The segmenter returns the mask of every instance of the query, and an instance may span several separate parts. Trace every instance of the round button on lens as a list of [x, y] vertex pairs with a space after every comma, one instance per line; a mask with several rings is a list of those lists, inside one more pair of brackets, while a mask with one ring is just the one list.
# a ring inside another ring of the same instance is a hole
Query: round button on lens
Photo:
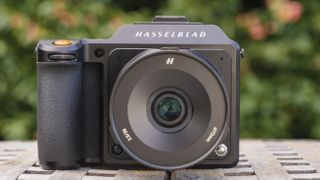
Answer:
[[53, 42], [54, 45], [61, 46], [67, 46], [72, 44], [72, 41], [71, 40], [63, 39], [59, 39], [61, 40], [57, 40]]

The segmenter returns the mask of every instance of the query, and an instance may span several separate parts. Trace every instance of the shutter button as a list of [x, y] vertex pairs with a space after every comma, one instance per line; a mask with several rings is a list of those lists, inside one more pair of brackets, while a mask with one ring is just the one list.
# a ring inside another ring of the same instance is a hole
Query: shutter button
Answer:
[[59, 39], [61, 40], [57, 40], [53, 42], [54, 45], [59, 46], [67, 46], [72, 44], [72, 41], [71, 40], [63, 39]]

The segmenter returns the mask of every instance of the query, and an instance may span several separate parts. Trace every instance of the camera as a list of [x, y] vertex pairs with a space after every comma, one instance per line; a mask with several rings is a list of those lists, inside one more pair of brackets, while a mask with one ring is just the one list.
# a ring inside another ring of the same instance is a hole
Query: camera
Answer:
[[150, 22], [139, 22], [119, 28], [110, 39], [91, 39], [71, 40], [67, 39], [49, 40], [40, 40], [36, 48], [38, 92], [37, 117], [38, 147], [39, 163], [45, 169], [72, 169], [90, 165], [110, 168], [141, 169], [149, 168], [167, 170], [186, 168], [202, 168], [231, 167], [237, 164], [239, 157], [239, 107], [240, 59], [243, 52], [236, 42], [229, 39], [218, 26], [189, 21], [183, 16], [157, 16]]

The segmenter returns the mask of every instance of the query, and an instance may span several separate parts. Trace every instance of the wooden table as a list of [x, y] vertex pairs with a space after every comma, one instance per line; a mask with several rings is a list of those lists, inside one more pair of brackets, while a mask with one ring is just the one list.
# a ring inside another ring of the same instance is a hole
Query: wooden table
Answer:
[[37, 162], [36, 142], [30, 142], [8, 141], [0, 142], [0, 179], [12, 179], [25, 180], [34, 179], [36, 180], [57, 179], [61, 180], [66, 179], [78, 179], [89, 180], [96, 179], [100, 180], [123, 179], [150, 179], [154, 180], [163, 179], [216, 179], [239, 180], [272, 179], [320, 179], [320, 140], [253, 140], [243, 139], [240, 144], [240, 162], [235, 168], [221, 169], [210, 169], [198, 170], [190, 169], [178, 170], [171, 173], [163, 171], [152, 170], [146, 171], [109, 170], [105, 170], [89, 168], [81, 168], [78, 170], [58, 171], [44, 170], [40, 168]]

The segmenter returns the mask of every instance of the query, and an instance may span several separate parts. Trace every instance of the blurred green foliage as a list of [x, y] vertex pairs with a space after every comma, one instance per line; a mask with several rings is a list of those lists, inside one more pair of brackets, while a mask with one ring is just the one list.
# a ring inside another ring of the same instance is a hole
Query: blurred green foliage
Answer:
[[243, 0], [226, 0], [222, 1], [204, 0], [168, 0], [164, 1], [156, 0], [151, 1], [145, 0], [99, 0], [95, 1], [85, 0], [50, 0], [46, 1], [38, 0], [1, 0], [0, 5], [0, 139], [29, 139], [36, 138], [36, 77], [34, 49], [38, 40], [53, 38], [109, 38], [116, 29], [124, 23], [131, 23], [135, 21], [148, 21], [155, 15], [163, 14], [168, 15], [185, 15], [191, 20], [217, 24], [223, 28], [228, 36], [241, 44], [246, 50], [246, 58], [241, 63], [241, 137], [270, 138], [320, 138], [320, 53], [319, 49], [320, 41], [320, 1], [314, 0], [304, 1], [282, 0], [259, 0], [255, 1]]

